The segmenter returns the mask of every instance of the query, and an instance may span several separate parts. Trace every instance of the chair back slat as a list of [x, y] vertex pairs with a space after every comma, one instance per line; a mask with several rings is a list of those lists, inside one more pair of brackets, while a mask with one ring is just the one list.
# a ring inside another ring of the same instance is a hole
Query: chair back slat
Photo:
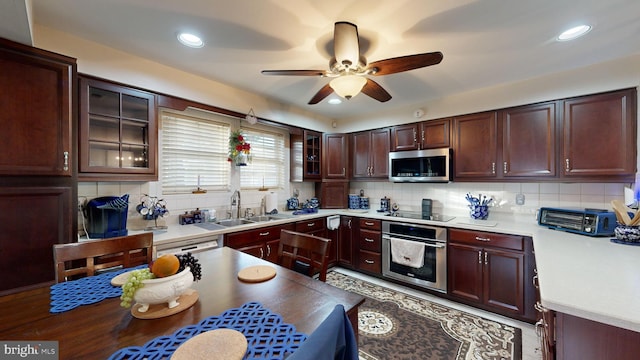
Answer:
[[134, 235], [64, 244], [57, 244], [53, 246], [56, 279], [58, 283], [75, 278], [95, 275], [97, 271], [121, 266], [127, 268], [152, 262], [153, 234], [149, 232]]
[[328, 265], [328, 254], [331, 243], [330, 239], [304, 233], [287, 230], [281, 230], [281, 235], [278, 250], [278, 263], [282, 266], [301, 272], [304, 271], [306, 275], [312, 276], [317, 272], [319, 280], [326, 281], [326, 276]]

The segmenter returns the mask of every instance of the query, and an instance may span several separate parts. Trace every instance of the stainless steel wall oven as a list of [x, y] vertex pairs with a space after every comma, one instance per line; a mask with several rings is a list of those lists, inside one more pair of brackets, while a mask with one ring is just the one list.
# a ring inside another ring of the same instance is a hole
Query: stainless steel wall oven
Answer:
[[386, 221], [382, 221], [382, 268], [383, 276], [441, 292], [446, 292], [447, 288], [446, 274], [447, 248], [447, 235], [446, 228], [419, 224], [415, 224]]

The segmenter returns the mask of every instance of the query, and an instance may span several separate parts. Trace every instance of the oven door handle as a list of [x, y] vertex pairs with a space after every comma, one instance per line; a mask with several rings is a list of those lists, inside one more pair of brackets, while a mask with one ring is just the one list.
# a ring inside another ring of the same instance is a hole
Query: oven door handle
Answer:
[[446, 245], [439, 243], [434, 244], [425, 242], [415, 241], [398, 238], [394, 238], [390, 236], [386, 235], [383, 235], [382, 238], [386, 240], [402, 240], [406, 241], [419, 242], [425, 246], [435, 248], [442, 248], [446, 247]]

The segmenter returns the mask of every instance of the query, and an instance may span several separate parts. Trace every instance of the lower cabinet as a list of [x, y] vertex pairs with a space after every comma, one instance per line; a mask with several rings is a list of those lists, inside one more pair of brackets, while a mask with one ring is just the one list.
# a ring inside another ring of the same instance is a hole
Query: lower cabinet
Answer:
[[357, 269], [381, 275], [382, 272], [381, 221], [379, 220], [364, 218], [360, 218], [358, 224], [357, 239], [358, 245], [358, 260]]
[[449, 295], [466, 303], [497, 313], [531, 322], [535, 322], [535, 290], [532, 283], [534, 264], [530, 238], [502, 234], [479, 232], [455, 229], [450, 229], [449, 233], [448, 254], [448, 291]]
[[353, 240], [356, 226], [355, 221], [357, 221], [353, 216], [341, 216], [340, 221], [338, 249], [338, 262], [341, 266], [353, 269], [355, 265], [354, 258]]
[[225, 235], [225, 245], [235, 249], [274, 263], [278, 263], [278, 249], [281, 229], [294, 230], [294, 224], [285, 224], [287, 225], [267, 227], [257, 229], [238, 232]]
[[[298, 232], [307, 233], [316, 236], [326, 238], [330, 238], [332, 241], [329, 250], [328, 254], [329, 260], [329, 265], [337, 263], [337, 250], [336, 252], [337, 244], [337, 236], [332, 236], [331, 237], [329, 232], [326, 227], [326, 217], [322, 217], [309, 220], [301, 221], [296, 222], [294, 230]], [[330, 232], [333, 234], [334, 232]]]
[[625, 360], [638, 359], [640, 352], [640, 332], [633, 331], [558, 312], [555, 315], [556, 350], [555, 359], [560, 360], [595, 360], [608, 359]]

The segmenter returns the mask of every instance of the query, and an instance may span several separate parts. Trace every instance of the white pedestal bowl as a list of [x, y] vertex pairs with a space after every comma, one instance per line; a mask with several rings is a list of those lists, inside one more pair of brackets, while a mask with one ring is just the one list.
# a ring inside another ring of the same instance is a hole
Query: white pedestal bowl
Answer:
[[143, 313], [147, 311], [151, 305], [167, 303], [169, 308], [174, 308], [179, 305], [178, 298], [190, 288], [193, 283], [193, 276], [190, 270], [190, 267], [186, 267], [182, 272], [167, 277], [144, 280], [142, 282], [144, 285], [136, 291], [133, 297], [136, 303], [140, 305], [137, 311]]

